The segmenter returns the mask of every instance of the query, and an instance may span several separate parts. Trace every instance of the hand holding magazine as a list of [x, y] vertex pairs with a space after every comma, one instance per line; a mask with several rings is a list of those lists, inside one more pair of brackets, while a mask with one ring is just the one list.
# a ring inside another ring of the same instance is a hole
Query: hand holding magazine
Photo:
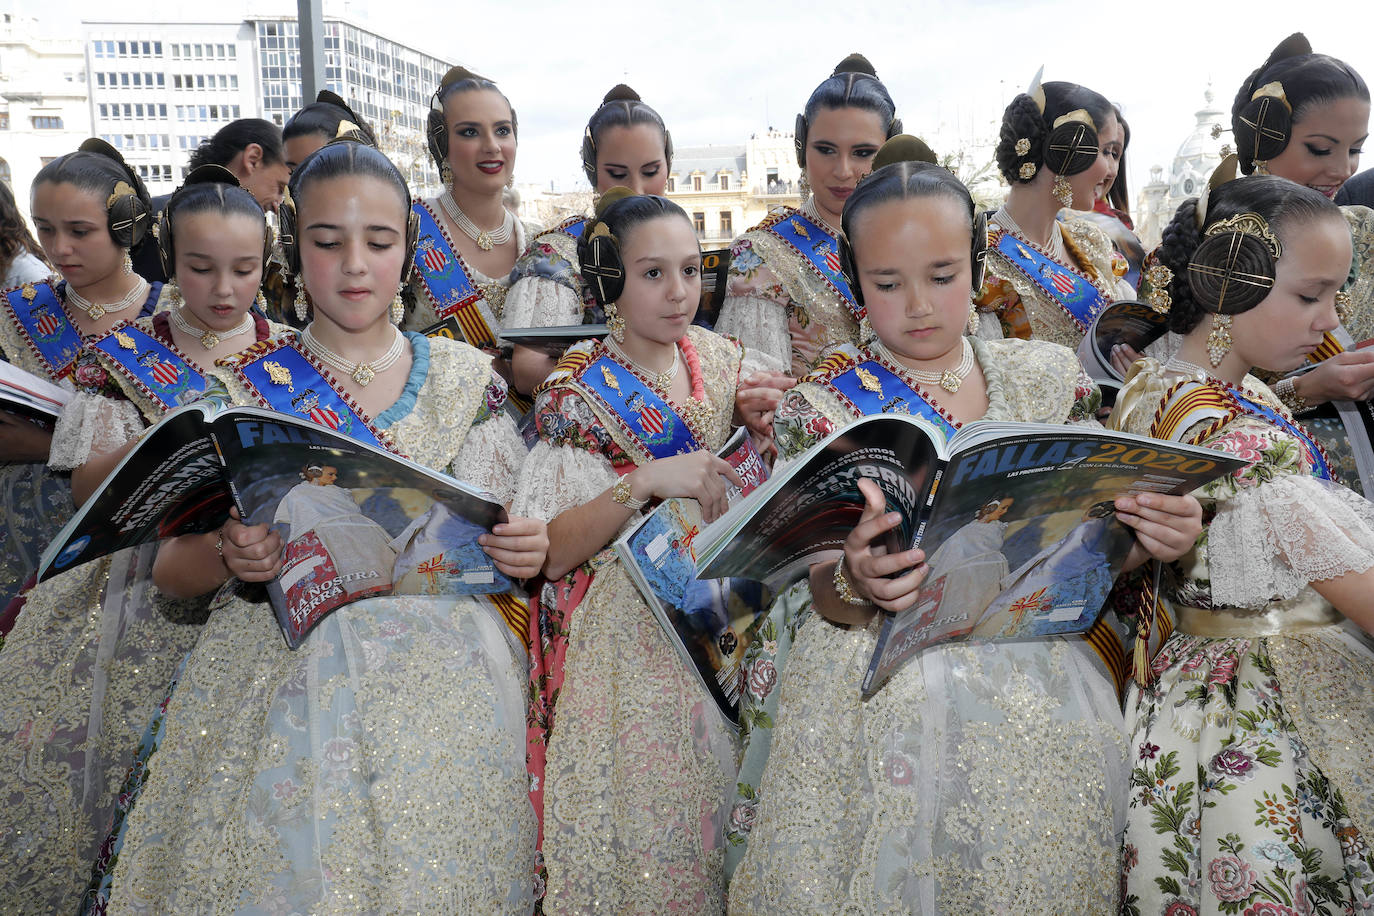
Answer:
[[204, 400], [169, 413], [145, 434], [53, 541], [43, 558], [37, 578], [41, 581], [77, 565], [141, 542], [213, 530], [225, 522], [232, 505], [246, 524], [268, 523], [280, 531], [284, 545], [283, 572], [266, 587], [287, 645], [294, 650], [314, 626], [336, 608], [368, 596], [390, 594], [490, 594], [508, 591], [513, 583], [497, 569], [475, 539], [507, 517], [493, 497], [462, 482], [308, 420], [255, 407], [222, 408]]
[[738, 576], [760, 580], [777, 589], [805, 574], [812, 564], [836, 558], [861, 515], [864, 501], [856, 483], [864, 476], [877, 482], [903, 521], [893, 534], [892, 550], [923, 547], [930, 569], [913, 608], [886, 616], [862, 689], [869, 696], [907, 660], [929, 645], [965, 638], [1016, 639], [1087, 631], [1096, 620], [1134, 539], [1129, 529], [1115, 519], [1111, 502], [1120, 495], [1139, 493], [1184, 494], [1243, 465], [1238, 459], [1212, 450], [1092, 428], [1042, 424], [977, 422], [965, 426], [948, 442], [924, 420], [900, 413], [866, 416], [835, 433], [789, 465], [698, 536], [697, 575], [703, 578]]

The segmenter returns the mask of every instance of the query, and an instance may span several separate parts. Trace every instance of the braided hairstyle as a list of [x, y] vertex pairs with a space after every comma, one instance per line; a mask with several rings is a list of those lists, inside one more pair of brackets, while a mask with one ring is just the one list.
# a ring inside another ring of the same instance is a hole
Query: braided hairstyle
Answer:
[[594, 218], [589, 219], [577, 244], [579, 270], [600, 307], [615, 302], [623, 291], [625, 282], [623, 248], [632, 232], [641, 224], [666, 216], [677, 216], [690, 224], [690, 219], [679, 205], [665, 197], [633, 194], [628, 188], [616, 187], [606, 192], [598, 202]]
[[518, 118], [509, 98], [500, 90], [495, 82], [461, 67], [454, 67], [445, 74], [431, 99], [430, 110], [427, 117], [427, 139], [429, 151], [436, 167], [441, 170], [446, 165], [449, 145], [448, 126], [444, 112], [444, 103], [456, 94], [472, 91], [485, 90], [494, 92], [505, 101], [510, 112], [512, 135], [518, 139]]
[[323, 137], [325, 142], [336, 137], [341, 122], [348, 121], [356, 125], [361, 141], [376, 146], [376, 137], [370, 126], [355, 113], [340, 96], [328, 90], [320, 90], [316, 100], [298, 111], [286, 122], [281, 132], [283, 142], [303, 136], [316, 135]]
[[264, 165], [274, 165], [284, 162], [282, 131], [274, 123], [260, 119], [241, 119], [229, 123], [203, 142], [190, 155], [188, 165], [191, 170], [207, 164], [226, 166], [240, 153], [250, 145], [256, 144], [262, 149]]
[[[1336, 58], [1312, 52], [1310, 44], [1302, 33], [1294, 33], [1277, 46], [1262, 65], [1254, 71], [1239, 89], [1232, 108], [1232, 127], [1242, 172], [1247, 175], [1255, 171], [1255, 160], [1264, 161], [1280, 155], [1290, 139], [1293, 125], [1301, 121], [1312, 109], [1346, 98], [1354, 98], [1369, 102], [1371, 97], [1365, 81], [1351, 66]], [[1257, 90], [1275, 82], [1281, 83], [1287, 105], [1270, 105], [1261, 118], [1260, 106], [1264, 100], [1252, 98]], [[1266, 130], [1256, 131], [1257, 122], [1261, 122]]]
[[[1207, 308], [1196, 297], [1188, 269], [1206, 238], [1206, 230], [1219, 221], [1244, 213], [1254, 213], [1262, 217], [1281, 240], [1287, 231], [1323, 216], [1340, 217], [1340, 211], [1333, 202], [1317, 191], [1274, 176], [1254, 176], [1225, 183], [1210, 191], [1204, 225], [1199, 227], [1197, 219], [1198, 198], [1190, 198], [1181, 204], [1164, 232], [1154, 256], [1174, 274], [1168, 288], [1172, 303], [1168, 314], [1169, 330], [1185, 335], [1216, 310]], [[1255, 305], [1268, 294], [1258, 294]]]
[[642, 101], [641, 97], [629, 86], [620, 83], [607, 93], [601, 104], [588, 121], [581, 147], [581, 159], [584, 172], [594, 189], [596, 185], [597, 149], [605, 132], [614, 127], [631, 127], [637, 124], [649, 124], [656, 128], [662, 137], [664, 146], [665, 170], [670, 169], [672, 156], [672, 141], [663, 119], [652, 107]]
[[[1030, 182], [1046, 164], [1057, 174], [1074, 174], [1083, 168], [1072, 168], [1073, 163], [1046, 161], [1047, 142], [1056, 119], [1078, 109], [1086, 110], [1099, 130], [1111, 117], [1116, 117], [1116, 110], [1104, 96], [1081, 85], [1062, 81], [1042, 83], [1045, 104], [1043, 114], [1034, 98], [1026, 93], [1019, 93], [1005, 109], [995, 154], [1000, 172], [1009, 183], [1022, 184]], [[1030, 141], [1019, 146], [1024, 152], [1018, 152], [1018, 144], [1022, 139]]]

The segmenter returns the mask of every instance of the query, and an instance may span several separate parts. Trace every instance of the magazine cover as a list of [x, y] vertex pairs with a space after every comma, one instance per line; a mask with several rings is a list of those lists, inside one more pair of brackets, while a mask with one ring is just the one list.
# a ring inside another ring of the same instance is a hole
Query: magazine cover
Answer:
[[0, 359], [0, 410], [20, 415], [50, 427], [63, 407], [72, 398], [72, 392], [19, 368], [8, 362]]
[[1119, 300], [1108, 305], [1093, 321], [1078, 348], [1078, 358], [1090, 377], [1100, 384], [1107, 383], [1117, 390], [1124, 379], [1112, 365], [1110, 357], [1114, 347], [1123, 343], [1142, 353], [1146, 348], [1167, 333], [1167, 316], [1158, 313], [1146, 303], [1138, 300]]
[[730, 252], [728, 248], [707, 250], [702, 252], [701, 283], [701, 296], [698, 310], [693, 322], [709, 329], [713, 329], [719, 316], [719, 312], [725, 298]]
[[497, 569], [475, 538], [506, 517], [500, 504], [461, 483], [324, 429], [270, 413], [260, 416], [225, 415], [215, 422], [229, 481], [242, 517], [250, 524], [267, 523], [280, 533], [284, 544], [282, 573], [266, 586], [290, 647], [294, 649], [309, 630], [335, 608], [366, 597], [385, 594], [464, 595], [506, 592], [513, 583]]
[[[771, 592], [760, 583], [742, 578], [702, 579], [695, 575], [695, 541], [702, 528], [698, 502], [692, 499], [674, 498], [666, 500], [613, 545], [620, 559], [683, 658], [729, 721], [738, 722], [738, 702], [744, 686], [743, 656], [771, 601]], [[765, 482], [769, 471], [742, 427], [719, 452], [736, 470], [746, 487], [729, 486], [727, 496], [733, 502]]]

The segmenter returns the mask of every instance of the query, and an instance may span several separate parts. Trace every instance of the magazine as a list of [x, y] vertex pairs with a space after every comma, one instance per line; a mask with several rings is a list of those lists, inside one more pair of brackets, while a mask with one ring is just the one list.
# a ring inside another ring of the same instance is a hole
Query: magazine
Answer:
[[1102, 389], [1105, 406], [1112, 403], [1123, 382], [1123, 376], [1111, 365], [1111, 352], [1116, 345], [1124, 344], [1143, 354], [1145, 349], [1167, 333], [1167, 317], [1157, 312], [1146, 303], [1138, 300], [1120, 300], [1110, 304], [1099, 313], [1089, 327], [1078, 347], [1078, 357], [1086, 372]]
[[1368, 499], [1374, 496], [1374, 404], [1369, 401], [1354, 402], [1342, 400], [1324, 403], [1297, 418], [1300, 422], [1326, 450], [1332, 470], [1341, 483]]
[[246, 524], [268, 524], [280, 533], [284, 545], [282, 573], [266, 587], [288, 648], [295, 649], [311, 629], [336, 608], [368, 596], [389, 594], [462, 595], [500, 593], [512, 588], [475, 539], [506, 518], [504, 510], [490, 495], [459, 481], [305, 419], [256, 407], [221, 408], [209, 400], [174, 410], [149, 430], [51, 543], [38, 572], [40, 582], [70, 568], [135, 544], [218, 528], [234, 506]]
[[901, 413], [862, 417], [809, 450], [699, 535], [697, 574], [702, 578], [736, 576], [758, 579], [776, 589], [804, 575], [812, 564], [836, 558], [864, 510], [858, 479], [872, 478], [886, 493], [888, 508], [904, 518], [884, 544], [889, 551], [923, 547], [930, 569], [913, 608], [886, 617], [861, 690], [869, 696], [908, 659], [930, 645], [961, 638], [1016, 639], [1087, 631], [1096, 620], [1133, 541], [1130, 530], [1114, 518], [1112, 499], [1130, 493], [1184, 494], [1243, 465], [1242, 461], [1213, 450], [1093, 428], [1043, 424], [978, 422], [963, 427], [948, 443], [926, 420]]
[[0, 360], [0, 410], [20, 415], [51, 427], [64, 405], [72, 398], [72, 392], [15, 366], [11, 363]]
[[[668, 498], [613, 544], [615, 552], [684, 661], [696, 675], [728, 721], [738, 723], [739, 700], [745, 684], [743, 657], [771, 601], [771, 592], [760, 583], [744, 578], [698, 579], [694, 574], [694, 543], [703, 523], [698, 502], [692, 498]], [[745, 486], [728, 485], [727, 497], [732, 504], [764, 483], [769, 472], [743, 427], [717, 453], [734, 467]]]
[[701, 297], [699, 307], [693, 323], [713, 330], [726, 294], [728, 269], [730, 261], [730, 248], [706, 250], [702, 252], [701, 283]]

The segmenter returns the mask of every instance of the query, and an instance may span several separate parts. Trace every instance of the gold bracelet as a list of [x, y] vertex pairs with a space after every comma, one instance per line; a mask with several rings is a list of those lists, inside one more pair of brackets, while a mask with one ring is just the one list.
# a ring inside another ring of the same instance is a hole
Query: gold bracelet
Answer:
[[835, 591], [842, 601], [848, 604], [856, 606], [862, 606], [870, 604], [868, 600], [856, 594], [844, 574], [844, 558], [842, 554], [835, 566], [832, 580]]
[[635, 499], [632, 494], [632, 487], [629, 473], [620, 477], [611, 489], [613, 501], [624, 506], [632, 512], [636, 512], [640, 510], [648, 503], [648, 499]]
[[1290, 377], [1285, 377], [1275, 384], [1273, 390], [1280, 400], [1295, 415], [1308, 409], [1308, 403], [1296, 390], [1294, 379]]

